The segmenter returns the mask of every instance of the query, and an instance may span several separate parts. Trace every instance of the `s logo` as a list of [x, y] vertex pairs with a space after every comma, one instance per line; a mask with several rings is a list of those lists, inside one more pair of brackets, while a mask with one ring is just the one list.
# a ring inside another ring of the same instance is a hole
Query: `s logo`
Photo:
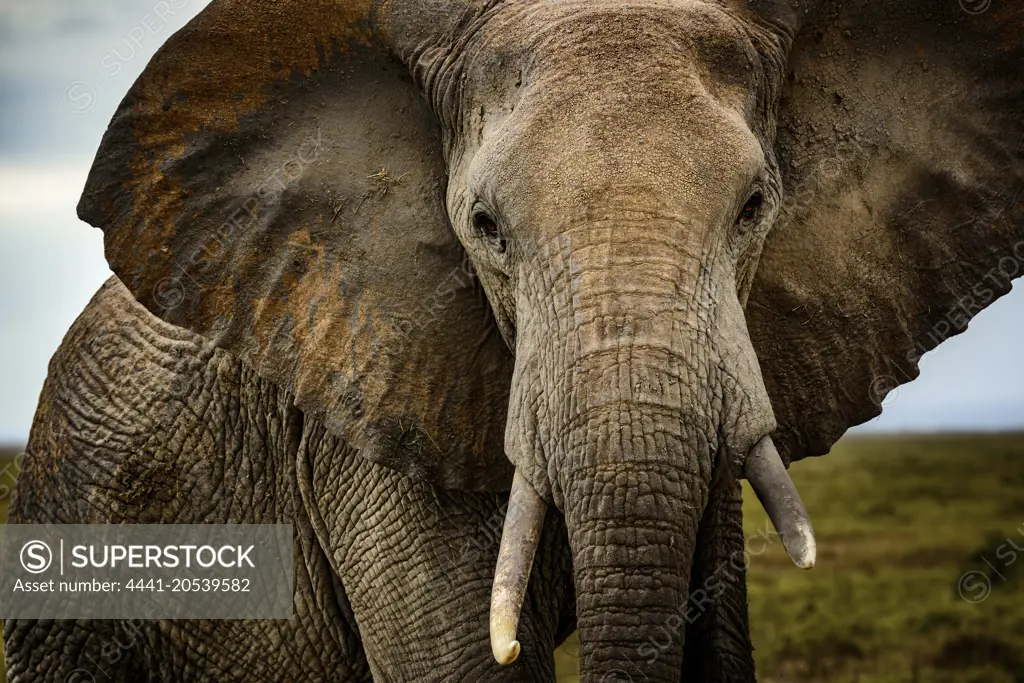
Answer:
[[20, 560], [23, 567], [26, 571], [32, 574], [38, 574], [48, 569], [52, 562], [52, 553], [48, 545], [41, 541], [35, 540], [27, 542], [22, 548], [20, 555]]

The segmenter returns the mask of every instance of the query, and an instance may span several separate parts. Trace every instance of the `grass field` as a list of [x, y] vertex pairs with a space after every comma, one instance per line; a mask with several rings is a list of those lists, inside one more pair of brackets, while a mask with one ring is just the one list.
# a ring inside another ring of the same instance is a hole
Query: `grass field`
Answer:
[[[751, 625], [760, 682], [774, 683], [1024, 683], [1024, 435], [997, 436], [891, 437], [847, 439], [828, 456], [799, 463], [791, 470], [818, 533], [818, 565], [810, 572], [794, 569], [777, 540], [762, 553], [751, 556], [749, 574]], [[750, 537], [770, 527], [756, 500], [746, 490], [745, 527]], [[574, 642], [570, 640], [557, 654], [560, 683], [576, 682]], [[5, 519], [7, 499], [0, 500], [0, 520]]]
[[[797, 463], [790, 471], [817, 530], [818, 560], [816, 568], [805, 573], [793, 567], [777, 539], [764, 553], [751, 557], [748, 581], [752, 636], [760, 682], [777, 683], [1024, 683], [1024, 435], [998, 436], [890, 437], [845, 439], [830, 456]], [[748, 537], [765, 529], [766, 517], [750, 491], [746, 488], [744, 511]], [[558, 654], [559, 683], [577, 681], [572, 641]]]
[[14, 460], [19, 451], [17, 449], [0, 447], [0, 524], [6, 523], [8, 505], [10, 501], [10, 493], [14, 486], [13, 480], [16, 476], [16, 469], [14, 465]]
[[[0, 447], [0, 492], [4, 493], [0, 498], [0, 525], [6, 523], [8, 505], [10, 501], [10, 490], [14, 488], [11, 478], [16, 475], [15, 468], [13, 464], [15, 457], [19, 451], [16, 449]], [[6, 681], [6, 671], [2, 655], [3, 651], [2, 639], [0, 642], [0, 680]]]

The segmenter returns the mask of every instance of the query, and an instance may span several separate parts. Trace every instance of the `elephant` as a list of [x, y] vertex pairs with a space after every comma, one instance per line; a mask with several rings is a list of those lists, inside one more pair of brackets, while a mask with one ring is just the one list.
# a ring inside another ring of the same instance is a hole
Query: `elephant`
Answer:
[[286, 621], [7, 621], [3, 630], [10, 681], [94, 680], [171, 681], [552, 681], [555, 646], [579, 631], [581, 681], [755, 681], [746, 596], [740, 480], [749, 480], [797, 566], [815, 564], [814, 532], [786, 469], [803, 458], [824, 455], [846, 430], [879, 414], [886, 392], [918, 376], [918, 360], [1009, 290], [1024, 261], [1024, 48], [1021, 10], [1009, 3], [782, 0], [215, 0], [162, 47], [119, 105], [100, 145], [78, 208], [80, 218], [101, 230], [113, 275], [76, 320], [49, 365], [10, 515], [19, 523], [290, 523], [295, 529], [294, 617]]

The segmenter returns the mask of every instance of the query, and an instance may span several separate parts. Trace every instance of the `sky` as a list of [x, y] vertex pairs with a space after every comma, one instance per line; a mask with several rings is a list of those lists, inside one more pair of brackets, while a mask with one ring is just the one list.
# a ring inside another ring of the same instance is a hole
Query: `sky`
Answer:
[[[77, 220], [75, 207], [100, 138], [116, 106], [159, 45], [206, 4], [205, 0], [4, 0], [0, 7], [0, 444], [25, 442], [48, 362], [67, 329], [109, 273], [102, 255], [101, 232]], [[1024, 286], [1018, 285], [1013, 292], [979, 315], [964, 334], [950, 340], [923, 358], [921, 378], [890, 393], [882, 416], [859, 429], [863, 431], [918, 431], [1024, 429], [1024, 366], [1019, 357], [1024, 334]]]

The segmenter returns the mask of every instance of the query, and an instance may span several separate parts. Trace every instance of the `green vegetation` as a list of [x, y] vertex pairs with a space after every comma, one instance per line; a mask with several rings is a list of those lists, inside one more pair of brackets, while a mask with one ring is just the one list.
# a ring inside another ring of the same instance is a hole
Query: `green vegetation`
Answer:
[[[751, 627], [760, 682], [769, 683], [1024, 683], [1024, 551], [1016, 551], [1007, 540], [1024, 550], [1024, 435], [849, 438], [836, 446], [830, 456], [797, 463], [791, 471], [815, 526], [818, 542], [818, 567], [805, 573], [793, 567], [777, 539], [766, 550], [751, 557], [749, 575]], [[748, 488], [745, 492], [745, 527], [749, 538], [766, 529], [767, 519]], [[559, 683], [575, 680], [574, 641], [558, 654]], [[760, 551], [762, 544], [750, 542], [751, 551]]]
[[[14, 485], [13, 479], [17, 473], [14, 460], [20, 449], [0, 447], [0, 495], [0, 525], [6, 523], [7, 517], [7, 510], [10, 500], [10, 495]], [[6, 681], [6, 671], [3, 659], [3, 643], [0, 639], [0, 680]]]

